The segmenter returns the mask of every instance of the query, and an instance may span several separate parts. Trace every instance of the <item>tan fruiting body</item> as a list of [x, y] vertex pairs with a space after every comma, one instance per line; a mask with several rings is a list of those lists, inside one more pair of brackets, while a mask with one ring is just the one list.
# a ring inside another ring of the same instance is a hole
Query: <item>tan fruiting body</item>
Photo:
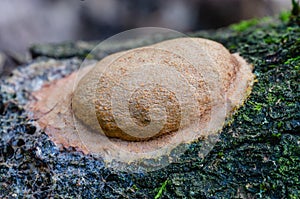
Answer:
[[[52, 136], [54, 141], [65, 146], [74, 146], [85, 152], [99, 153], [107, 160], [117, 159], [124, 162], [128, 162], [139, 159], [157, 157], [167, 153], [182, 142], [186, 143], [211, 134], [216, 134], [224, 124], [226, 116], [242, 104], [250, 92], [254, 77], [252, 73], [252, 67], [237, 54], [231, 54], [219, 43], [204, 39], [196, 38], [180, 38], [166, 41], [149, 46], [125, 51], [108, 56], [93, 66], [87, 67], [65, 78], [52, 83], [34, 94], [38, 100], [31, 105], [31, 110], [38, 116], [42, 116], [38, 123]], [[63, 96], [59, 102], [55, 96]]]

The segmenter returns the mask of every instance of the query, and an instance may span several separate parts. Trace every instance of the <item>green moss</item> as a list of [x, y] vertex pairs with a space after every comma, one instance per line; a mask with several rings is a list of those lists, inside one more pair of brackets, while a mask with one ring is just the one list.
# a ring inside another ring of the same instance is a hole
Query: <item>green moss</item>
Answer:
[[229, 28], [233, 30], [234, 31], [241, 32], [245, 31], [254, 26], [258, 24], [264, 23], [268, 23], [268, 22], [273, 19], [270, 17], [265, 17], [258, 19], [256, 18], [248, 20], [244, 20], [238, 23], [230, 25]]
[[225, 155], [224, 154], [221, 150], [219, 153], [218, 151], [218, 157], [221, 158]]
[[292, 65], [299, 66], [300, 62], [300, 56], [296, 56], [298, 57], [288, 59], [284, 64], [287, 65]]
[[255, 102], [251, 102], [250, 100], [249, 105], [250, 103], [253, 107], [253, 110], [255, 110], [259, 112], [260, 112], [263, 106], [263, 103]]
[[232, 24], [230, 27], [232, 29], [236, 31], [237, 31], [241, 32], [246, 30], [250, 27], [257, 24], [260, 21], [257, 19], [253, 19], [251, 20], [247, 20], [239, 22], [241, 23], [236, 24]]
[[291, 13], [290, 11], [282, 11], [279, 16], [279, 18], [282, 22], [287, 23], [289, 20]]
[[167, 180], [163, 182], [161, 186], [158, 190], [158, 192], [154, 198], [156, 199], [160, 198], [165, 190], [167, 185], [169, 181]]
[[268, 21], [252, 20], [233, 25], [228, 29], [223, 29], [218, 32], [208, 35], [202, 32], [193, 34], [200, 37], [206, 37], [222, 43], [233, 52], [238, 52], [254, 65], [254, 71], [257, 76], [257, 81], [247, 102], [238, 111], [231, 123], [223, 131], [220, 141], [205, 161], [206, 166], [197, 173], [182, 175], [173, 174], [173, 177], [180, 176], [183, 183], [191, 186], [187, 189], [179, 188], [177, 179], [176, 184], [170, 184], [170, 187], [188, 196], [188, 191], [196, 187], [202, 190], [205, 196], [223, 197], [228, 198], [237, 197], [237, 191], [242, 187], [247, 187], [244, 191], [247, 197], [275, 198], [300, 197], [299, 192], [300, 160], [299, 149], [300, 137], [299, 133], [300, 113], [300, 88], [299, 84], [300, 52], [300, 28], [295, 20], [287, 21], [287, 13], [280, 21], [274, 20]]

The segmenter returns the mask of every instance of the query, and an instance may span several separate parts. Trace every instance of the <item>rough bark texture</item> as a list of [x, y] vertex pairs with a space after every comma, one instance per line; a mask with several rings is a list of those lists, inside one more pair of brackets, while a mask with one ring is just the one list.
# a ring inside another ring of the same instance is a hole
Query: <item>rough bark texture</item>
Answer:
[[[285, 13], [279, 20], [273, 19], [254, 20], [245, 22], [214, 32], [203, 32], [193, 33], [192, 36], [209, 38], [221, 43], [233, 52], [238, 52], [256, 67], [254, 71], [257, 77], [257, 81], [248, 100], [230, 120], [229, 124], [222, 131], [220, 140], [205, 158], [199, 158], [198, 154], [202, 141], [197, 141], [189, 145], [189, 149], [182, 156], [179, 162], [168, 166], [155, 172], [131, 174], [116, 172], [105, 168], [101, 159], [97, 157], [84, 155], [71, 148], [59, 151], [44, 133], [36, 130], [29, 120], [28, 116], [23, 107], [28, 97], [28, 91], [22, 90], [22, 82], [40, 83], [26, 73], [26, 66], [20, 67], [14, 75], [1, 80], [0, 106], [0, 196], [21, 198], [26, 197], [46, 198], [51, 196], [55, 198], [151, 198], [157, 197], [166, 198], [300, 198], [300, 102], [299, 74], [300, 70], [300, 37], [299, 18], [294, 11], [288, 20]], [[44, 72], [39, 75], [40, 81], [58, 76], [64, 76], [72, 71], [72, 67], [80, 64], [80, 58], [85, 57], [94, 44], [79, 42], [74, 43], [51, 45], [39, 45], [32, 48], [31, 52], [36, 58], [31, 64], [42, 68]], [[116, 44], [108, 47], [109, 52], [114, 52], [125, 49], [155, 42], [156, 40], [125, 44]], [[106, 56], [102, 51], [87, 57], [92, 58]], [[62, 72], [58, 67], [63, 64], [72, 66]]]

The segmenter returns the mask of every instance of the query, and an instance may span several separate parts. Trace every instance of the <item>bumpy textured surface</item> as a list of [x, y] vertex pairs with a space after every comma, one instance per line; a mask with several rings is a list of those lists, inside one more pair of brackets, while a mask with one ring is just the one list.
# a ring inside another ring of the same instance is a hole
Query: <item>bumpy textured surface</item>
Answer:
[[[44, 81], [60, 78], [74, 70], [74, 66], [80, 62], [75, 58], [53, 61], [48, 58], [36, 59], [33, 63], [42, 70], [36, 70], [35, 76], [28, 75], [33, 73], [29, 66], [23, 67], [11, 77], [1, 80], [0, 109], [0, 197], [13, 197], [17, 198], [28, 197], [44, 198], [52, 196], [54, 198], [151, 198], [158, 196], [165, 198], [228, 198], [232, 197], [241, 198], [299, 198], [300, 194], [299, 170], [300, 160], [300, 114], [300, 90], [299, 85], [300, 56], [300, 39], [299, 17], [293, 16], [288, 22], [284, 16], [281, 21], [265, 20], [255, 23], [246, 23], [212, 33], [200, 32], [193, 35], [213, 39], [223, 44], [233, 52], [238, 52], [255, 66], [254, 72], [257, 76], [257, 81], [254, 85], [251, 95], [247, 102], [231, 120], [230, 124], [223, 129], [219, 142], [204, 160], [198, 156], [198, 148], [203, 144], [200, 140], [189, 145], [189, 149], [176, 164], [171, 164], [166, 168], [150, 173], [128, 174], [111, 170], [105, 168], [101, 159], [93, 156], [84, 155], [70, 148], [60, 151], [53, 144], [45, 134], [39, 131], [31, 124], [23, 108], [29, 94], [22, 90], [22, 83], [36, 85]], [[51, 57], [56, 48], [48, 45], [46, 50], [41, 50], [42, 46], [31, 50], [37, 55], [44, 55]], [[75, 54], [61, 51], [60, 58], [86, 54], [85, 48], [74, 47]], [[110, 51], [114, 52], [118, 50], [115, 45]], [[45, 69], [45, 62], [52, 66]], [[65, 49], [62, 44], [61, 49]]]
[[[119, 138], [123, 140], [140, 141], [179, 131], [189, 127], [182, 120], [182, 116], [189, 114], [189, 121], [197, 121], [197, 117], [201, 119], [200, 123], [204, 123], [216, 116], [208, 115], [215, 103], [224, 104], [221, 108], [226, 109], [225, 95], [230, 101], [234, 92], [235, 94], [231, 109], [241, 104], [247, 95], [247, 90], [253, 82], [253, 76], [251, 72], [251, 66], [246, 64], [238, 55], [232, 55], [221, 45], [213, 41], [202, 39], [181, 38], [159, 43], [154, 45], [112, 55], [99, 62], [78, 84], [72, 100], [72, 104], [75, 115], [87, 125], [95, 129], [99, 133], [103, 131], [109, 137]], [[150, 121], [149, 110], [152, 104], [166, 106], [166, 121], [160, 129], [161, 121]], [[131, 115], [127, 115], [126, 107], [122, 109], [126, 97], [123, 93], [120, 101], [115, 100], [116, 108], [112, 108], [113, 95], [113, 88], [120, 86], [120, 91], [131, 95], [129, 101], [129, 110]], [[122, 122], [122, 129], [117, 125], [116, 118], [135, 118], [134, 123], [130, 120]], [[190, 84], [191, 88], [180, 82], [179, 78], [184, 79]], [[155, 79], [155, 82], [142, 78], [145, 74]], [[97, 122], [92, 121], [96, 111]], [[179, 72], [174, 75], [172, 69]], [[165, 86], [157, 87], [156, 83]], [[156, 67], [161, 67], [158, 73]], [[156, 131], [155, 135], [148, 133]], [[191, 93], [190, 88], [196, 89]]]

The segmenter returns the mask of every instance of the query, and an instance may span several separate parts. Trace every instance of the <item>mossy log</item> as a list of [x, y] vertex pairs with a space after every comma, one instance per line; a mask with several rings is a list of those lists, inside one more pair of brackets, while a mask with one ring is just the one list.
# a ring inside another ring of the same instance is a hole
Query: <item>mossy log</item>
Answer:
[[[300, 92], [299, 79], [300, 71], [300, 37], [299, 16], [286, 14], [281, 15], [280, 19], [268, 18], [243, 22], [217, 31], [192, 33], [191, 36], [208, 38], [220, 42], [233, 53], [238, 52], [253, 65], [256, 79], [251, 95], [247, 101], [230, 120], [228, 124], [223, 129], [218, 142], [205, 158], [199, 158], [198, 154], [202, 141], [196, 141], [190, 144], [188, 149], [177, 163], [156, 171], [131, 174], [113, 171], [105, 167], [101, 159], [90, 155], [85, 155], [71, 148], [60, 151], [44, 132], [38, 131], [28, 118], [23, 108], [24, 102], [28, 95], [20, 85], [27, 83], [20, 80], [20, 76], [26, 77], [31, 84], [40, 84], [21, 68], [10, 77], [1, 79], [0, 108], [0, 197], [19, 198], [27, 197], [44, 198], [196, 198], [300, 198]], [[59, 72], [59, 66], [54, 69], [58, 62], [74, 65], [79, 65], [82, 59], [94, 47], [95, 43], [75, 42], [71, 43], [32, 46], [31, 53], [35, 58], [32, 63], [53, 75]], [[107, 47], [106, 51], [113, 52], [157, 42], [153, 40], [132, 42], [128, 44], [115, 44]], [[88, 56], [90, 59], [102, 57], [106, 55], [100, 52]], [[50, 79], [40, 74], [40, 78]], [[47, 62], [49, 66], [42, 65]], [[158, 38], [162, 40], [167, 38]]]

